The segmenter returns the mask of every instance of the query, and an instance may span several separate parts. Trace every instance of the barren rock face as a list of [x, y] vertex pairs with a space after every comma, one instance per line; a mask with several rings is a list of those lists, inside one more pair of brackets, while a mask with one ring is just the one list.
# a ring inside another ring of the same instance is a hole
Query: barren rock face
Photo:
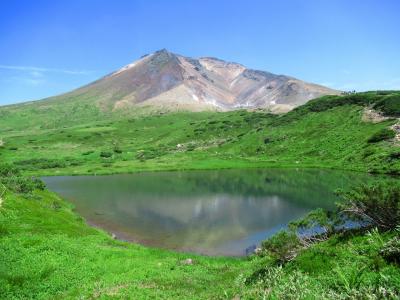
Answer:
[[242, 108], [267, 108], [274, 112], [287, 111], [306, 102], [311, 99], [328, 94], [338, 94], [338, 91], [283, 75], [277, 75], [266, 72], [248, 69], [242, 65], [208, 57], [196, 59], [186, 57], [169, 52], [165, 49], [143, 57], [137, 61], [127, 65], [119, 70], [75, 91], [53, 98], [66, 100], [70, 98], [80, 96], [93, 98], [102, 109], [115, 110], [138, 106], [153, 106], [176, 110], [182, 109], [194, 111], [209, 110], [232, 110]]

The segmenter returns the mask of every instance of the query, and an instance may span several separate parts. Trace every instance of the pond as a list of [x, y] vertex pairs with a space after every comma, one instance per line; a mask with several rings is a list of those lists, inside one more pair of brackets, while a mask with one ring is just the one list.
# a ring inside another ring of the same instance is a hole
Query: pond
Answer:
[[48, 188], [74, 204], [77, 212], [85, 218], [88, 223], [114, 234], [117, 238], [150, 246], [209, 255], [221, 255], [236, 256], [245, 255], [262, 241], [287, 225], [290, 221], [300, 218], [315, 208], [332, 208], [338, 199], [334, 192], [338, 188], [345, 188], [377, 179], [369, 174], [324, 170], [268, 169], [252, 169], [245, 170], [158, 172], [103, 176], [64, 176], [43, 178]]

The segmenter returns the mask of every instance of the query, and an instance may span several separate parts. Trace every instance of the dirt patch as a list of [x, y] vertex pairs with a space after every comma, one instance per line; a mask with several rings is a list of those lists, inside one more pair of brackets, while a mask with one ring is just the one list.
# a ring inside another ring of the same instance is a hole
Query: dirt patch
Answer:
[[390, 118], [384, 116], [380, 113], [377, 111], [370, 108], [365, 108], [363, 112], [362, 120], [365, 122], [375, 123], [379, 123], [388, 119]]
[[0, 207], [1, 209], [4, 199], [3, 197], [6, 191], [6, 187], [2, 184], [0, 182]]
[[93, 298], [98, 298], [105, 295], [108, 296], [112, 297], [117, 295], [121, 289], [127, 288], [130, 285], [124, 284], [123, 285], [119, 285], [105, 288], [99, 289], [93, 293]]
[[394, 139], [396, 140], [394, 141], [400, 142], [400, 118], [397, 123], [392, 126], [391, 127], [392, 130], [395, 131], [396, 135]]

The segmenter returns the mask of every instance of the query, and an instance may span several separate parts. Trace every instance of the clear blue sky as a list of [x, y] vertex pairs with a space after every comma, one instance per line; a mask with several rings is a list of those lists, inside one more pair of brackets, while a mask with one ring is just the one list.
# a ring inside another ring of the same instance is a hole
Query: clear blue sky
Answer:
[[400, 1], [391, 0], [308, 0], [252, 1], [214, 0], [148, 1], [96, 0], [35, 1], [1, 0], [0, 5], [0, 104], [12, 103], [27, 100], [38, 99], [67, 91], [92, 81], [136, 59], [142, 55], [163, 48], [187, 56], [212, 56], [231, 61], [239, 62], [249, 67], [292, 76], [305, 80], [344, 90], [400, 89]]

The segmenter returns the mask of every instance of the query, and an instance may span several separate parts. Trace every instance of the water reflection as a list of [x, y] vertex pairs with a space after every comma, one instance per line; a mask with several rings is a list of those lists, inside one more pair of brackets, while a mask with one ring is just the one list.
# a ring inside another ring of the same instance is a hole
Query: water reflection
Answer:
[[75, 204], [77, 211], [85, 217], [89, 222], [114, 233], [120, 238], [154, 246], [212, 255], [244, 255], [246, 248], [255, 245], [293, 220], [299, 218], [314, 208], [319, 207], [330, 208], [337, 199], [333, 191], [338, 188], [345, 188], [352, 184], [374, 180], [370, 175], [344, 172], [313, 170], [225, 170], [223, 171], [200, 171], [147, 173], [127, 175], [54, 177], [45, 178], [48, 187]]

